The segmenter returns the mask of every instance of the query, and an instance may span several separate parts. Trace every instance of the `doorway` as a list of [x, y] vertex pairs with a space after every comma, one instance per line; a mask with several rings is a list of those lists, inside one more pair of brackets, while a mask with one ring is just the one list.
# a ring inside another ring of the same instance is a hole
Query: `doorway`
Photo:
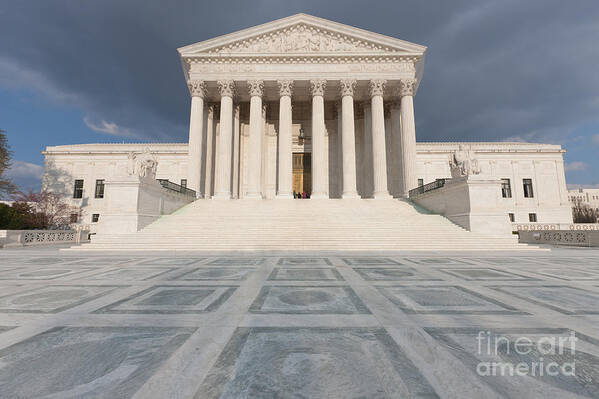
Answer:
[[301, 194], [305, 192], [308, 197], [311, 192], [311, 153], [293, 153], [293, 181], [292, 188], [295, 193]]

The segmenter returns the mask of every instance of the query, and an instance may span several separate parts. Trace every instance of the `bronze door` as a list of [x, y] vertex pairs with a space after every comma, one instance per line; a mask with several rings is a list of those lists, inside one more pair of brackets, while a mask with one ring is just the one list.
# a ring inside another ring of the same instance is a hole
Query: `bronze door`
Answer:
[[307, 194], [311, 193], [311, 153], [293, 153], [293, 182], [292, 189], [297, 193], [301, 193], [306, 192]]

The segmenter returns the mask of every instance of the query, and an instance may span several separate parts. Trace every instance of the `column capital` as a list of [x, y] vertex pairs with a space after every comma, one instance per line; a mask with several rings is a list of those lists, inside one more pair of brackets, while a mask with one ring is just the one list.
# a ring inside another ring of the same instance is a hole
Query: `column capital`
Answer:
[[313, 79], [315, 80], [310, 80], [311, 92], [312, 96], [323, 96], [326, 86], [326, 82], [328, 82], [324, 79]]
[[340, 93], [341, 97], [348, 96], [352, 96], [352, 98], [354, 94], [354, 90], [357, 83], [357, 79], [343, 79], [341, 80], [340, 81]]
[[206, 94], [206, 83], [202, 80], [190, 80], [188, 81], [187, 82], [188, 88], [192, 97], [199, 97], [204, 98]]
[[373, 97], [378, 96], [382, 96], [384, 92], [385, 86], [387, 82], [385, 79], [372, 79], [369, 84], [370, 96]]
[[263, 96], [264, 86], [264, 82], [261, 80], [249, 80], [247, 81], [249, 93], [251, 97], [261, 97]]
[[399, 83], [399, 88], [398, 93], [400, 97], [409, 96], [413, 96], [415, 91], [417, 80], [413, 78], [409, 78], [407, 79], [401, 79]]
[[234, 97], [235, 85], [233, 80], [218, 80], [217, 83], [218, 84], [221, 97]]
[[279, 87], [279, 91], [280, 97], [287, 96], [291, 97], [293, 92], [294, 80], [288, 79], [284, 79], [286, 80], [278, 80], [277, 83]]

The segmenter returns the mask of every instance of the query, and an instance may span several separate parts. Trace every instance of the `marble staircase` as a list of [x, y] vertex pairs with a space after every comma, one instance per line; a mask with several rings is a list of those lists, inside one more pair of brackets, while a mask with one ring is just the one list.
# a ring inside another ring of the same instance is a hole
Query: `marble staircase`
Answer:
[[454, 224], [444, 217], [427, 213], [408, 202], [397, 200], [310, 200], [198, 200], [167, 216], [161, 218], [137, 233], [94, 237], [91, 243], [72, 248], [72, 250], [167, 250], [172, 251], [310, 250], [390, 251], [403, 250], [479, 250], [484, 251], [530, 249], [535, 247], [519, 244], [515, 236], [485, 236], [469, 232]]

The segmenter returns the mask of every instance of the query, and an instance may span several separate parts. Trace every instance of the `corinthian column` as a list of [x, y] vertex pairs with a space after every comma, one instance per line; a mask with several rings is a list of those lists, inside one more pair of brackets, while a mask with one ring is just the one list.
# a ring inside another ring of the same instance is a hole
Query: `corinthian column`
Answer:
[[386, 155], [385, 128], [383, 94], [384, 88], [386, 81], [382, 79], [370, 80], [370, 88], [372, 115], [372, 143], [374, 188], [373, 197], [376, 199], [390, 198], [387, 186]]
[[279, 120], [279, 145], [278, 149], [279, 167], [278, 172], [279, 182], [277, 198], [293, 198], [292, 193], [292, 107], [291, 100], [293, 85], [293, 80], [279, 80], [278, 82], [280, 93]]
[[196, 80], [192, 80], [188, 82], [188, 86], [191, 96], [191, 105], [189, 131], [188, 156], [188, 171], [187, 175], [188, 183], [188, 187], [196, 191], [197, 198], [203, 198], [203, 192], [201, 188], [202, 160], [203, 131], [204, 117], [204, 99], [206, 91], [206, 86], [204, 81]]
[[214, 198], [219, 199], [231, 199], [231, 169], [232, 153], [233, 131], [233, 106], [234, 84], [233, 80], [220, 80], [218, 84], [221, 96], [220, 117], [220, 131], [218, 147], [218, 164], [216, 168], [215, 185], [215, 191]]
[[311, 198], [316, 199], [328, 198], [327, 185], [327, 169], [325, 164], [326, 160], [325, 153], [325, 132], [324, 97], [324, 92], [326, 85], [326, 80], [311, 80], [312, 106], [312, 189]]
[[[353, 99], [354, 91], [357, 81], [353, 79], [340, 80], [340, 86], [342, 101], [342, 110], [341, 114], [342, 120], [342, 127], [337, 136], [341, 138], [342, 148], [342, 157], [343, 183], [342, 198], [358, 198], [356, 182], [356, 165], [355, 142], [354, 107], [354, 101]], [[340, 132], [342, 136], [338, 136]]]
[[262, 113], [262, 98], [264, 85], [262, 80], [253, 80], [248, 82], [248, 86], [250, 97], [250, 121], [248, 147], [248, 176], [247, 191], [244, 197], [248, 199], [262, 198], [261, 189], [262, 147], [263, 118]]
[[401, 156], [400, 160], [402, 175], [400, 186], [400, 194], [405, 198], [409, 198], [409, 190], [417, 187], [416, 149], [416, 143], [413, 100], [414, 91], [416, 84], [416, 79], [401, 79], [399, 93], [401, 97], [401, 134], [400, 136]]
[[401, 188], [402, 173], [401, 170], [401, 134], [400, 101], [394, 101], [391, 105], [391, 137], [392, 149], [391, 154], [392, 158], [391, 162], [392, 174], [391, 179], [392, 183], [391, 192], [394, 197], [402, 197]]

